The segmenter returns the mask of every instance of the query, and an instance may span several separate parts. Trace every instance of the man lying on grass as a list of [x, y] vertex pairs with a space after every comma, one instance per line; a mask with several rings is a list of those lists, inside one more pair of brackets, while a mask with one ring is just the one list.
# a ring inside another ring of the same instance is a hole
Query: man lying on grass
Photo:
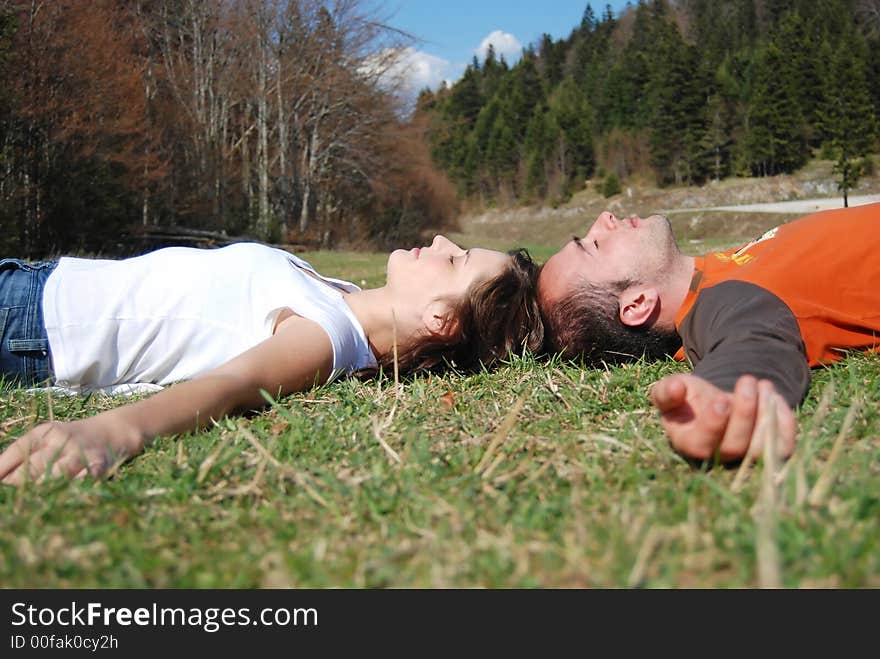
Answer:
[[690, 362], [694, 373], [667, 376], [653, 385], [649, 394], [673, 447], [685, 457], [702, 460], [716, 457], [726, 462], [759, 455], [763, 447], [754, 433], [758, 417], [771, 405], [775, 407], [780, 451], [787, 457], [793, 451], [797, 427], [792, 409], [802, 401], [810, 385], [810, 368], [841, 359], [847, 351], [878, 351], [880, 337], [880, 203], [865, 206], [817, 213], [778, 227], [735, 249], [690, 258], [679, 251], [668, 220], [662, 216], [618, 218], [608, 211], [600, 215], [583, 238], [574, 238], [546, 262], [539, 275], [538, 293], [551, 349], [593, 363], [615, 363], [642, 357], [672, 356]]

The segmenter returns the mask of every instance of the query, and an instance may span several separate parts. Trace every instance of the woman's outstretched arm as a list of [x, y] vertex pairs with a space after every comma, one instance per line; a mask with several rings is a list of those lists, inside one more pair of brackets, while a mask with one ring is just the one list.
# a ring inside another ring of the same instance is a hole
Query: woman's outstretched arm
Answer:
[[53, 475], [82, 476], [88, 472], [97, 477], [117, 462], [137, 454], [156, 437], [196, 430], [230, 413], [263, 407], [266, 402], [261, 393], [262, 389], [273, 395], [284, 395], [326, 382], [332, 369], [332, 347], [328, 335], [318, 324], [298, 316], [291, 316], [279, 325], [272, 337], [221, 366], [189, 381], [178, 383], [146, 399], [125, 405], [83, 420], [44, 423], [34, 427], [0, 454], [0, 482], [16, 485], [44, 477], [47, 471]]

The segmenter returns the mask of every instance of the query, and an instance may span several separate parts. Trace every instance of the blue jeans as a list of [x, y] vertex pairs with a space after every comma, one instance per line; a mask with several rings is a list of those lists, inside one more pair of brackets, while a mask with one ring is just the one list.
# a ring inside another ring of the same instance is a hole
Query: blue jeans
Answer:
[[42, 295], [45, 282], [57, 264], [56, 260], [29, 263], [16, 259], [0, 259], [0, 381], [27, 386], [44, 384], [52, 379], [51, 361], [48, 338], [43, 318]]

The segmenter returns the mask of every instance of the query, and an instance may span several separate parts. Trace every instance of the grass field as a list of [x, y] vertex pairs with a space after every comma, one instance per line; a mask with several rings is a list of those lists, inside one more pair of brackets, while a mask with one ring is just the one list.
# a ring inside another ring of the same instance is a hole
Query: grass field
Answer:
[[[641, 363], [601, 371], [524, 358], [491, 373], [410, 379], [401, 383], [345, 381], [287, 398], [257, 416], [229, 418], [208, 432], [159, 440], [109, 480], [50, 483], [18, 489], [0, 487], [0, 586], [16, 588], [73, 587], [121, 588], [166, 587], [527, 587], [795, 587], [880, 588], [880, 357], [856, 355], [841, 365], [815, 372], [811, 394], [799, 412], [800, 434], [796, 455], [785, 465], [736, 469], [690, 466], [670, 450], [645, 395], [650, 382], [684, 367], [673, 362]], [[119, 401], [96, 398], [55, 398], [10, 390], [0, 392], [0, 445], [47, 416], [70, 419], [93, 414]], [[372, 286], [383, 281], [384, 257], [315, 252], [305, 255], [319, 270]]]

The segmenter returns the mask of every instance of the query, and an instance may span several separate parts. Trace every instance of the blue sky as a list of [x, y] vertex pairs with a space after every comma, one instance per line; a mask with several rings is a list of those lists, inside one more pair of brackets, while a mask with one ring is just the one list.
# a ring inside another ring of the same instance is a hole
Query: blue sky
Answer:
[[[390, 16], [388, 23], [411, 34], [420, 40], [406, 58], [406, 73], [410, 88], [416, 91], [427, 86], [435, 89], [443, 80], [455, 81], [476, 53], [481, 60], [489, 41], [493, 43], [496, 53], [503, 54], [509, 63], [515, 62], [524, 46], [538, 41], [543, 33], [548, 33], [555, 39], [565, 38], [580, 22], [589, 0], [386, 0], [382, 4], [384, 14]], [[590, 1], [596, 14], [601, 17], [607, 3], [616, 14], [627, 4], [626, 0]]]

